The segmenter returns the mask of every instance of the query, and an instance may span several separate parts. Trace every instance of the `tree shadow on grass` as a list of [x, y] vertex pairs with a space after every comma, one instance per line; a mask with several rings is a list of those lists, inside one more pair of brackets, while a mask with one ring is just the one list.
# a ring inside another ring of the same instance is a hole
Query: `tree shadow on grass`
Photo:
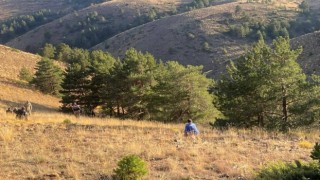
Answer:
[[[56, 107], [48, 106], [41, 104], [31, 102], [33, 107], [33, 108], [32, 112], [57, 112], [60, 110]], [[0, 99], [0, 104], [5, 104], [6, 106], [6, 108], [11, 107], [21, 107], [23, 106], [25, 102], [20, 102], [22, 101], [16, 102], [15, 102], [7, 100]]]

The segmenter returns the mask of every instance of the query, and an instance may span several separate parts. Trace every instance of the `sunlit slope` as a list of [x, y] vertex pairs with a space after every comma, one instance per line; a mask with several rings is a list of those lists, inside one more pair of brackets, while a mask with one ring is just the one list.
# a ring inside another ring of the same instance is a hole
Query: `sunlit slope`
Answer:
[[23, 67], [27, 68], [30, 72], [34, 72], [34, 68], [36, 64], [42, 57], [35, 55], [0, 45], [0, 109], [1, 111], [10, 106], [20, 106], [28, 100], [32, 102], [34, 106], [34, 111], [54, 111], [58, 110], [59, 104], [59, 99], [51, 96], [42, 94], [43, 93], [38, 92], [29, 86], [25, 83], [19, 80], [18, 76], [20, 71]]
[[215, 179], [223, 179], [228, 176], [228, 179], [253, 179], [256, 171], [275, 161], [293, 162], [297, 160], [302, 161], [311, 161], [310, 154], [314, 145], [319, 139], [319, 131], [314, 130], [302, 131], [293, 130], [286, 134], [274, 132], [269, 132], [259, 129], [231, 129], [223, 131], [211, 129], [208, 125], [197, 124], [201, 132], [198, 138], [184, 137], [183, 132], [184, 124], [165, 124], [157, 122], [91, 118], [85, 117], [78, 119], [71, 115], [52, 113], [38, 113], [30, 117], [29, 121], [13, 119], [14, 117], [0, 112], [0, 179], [107, 179], [111, 179], [118, 162], [122, 157], [133, 154], [142, 158], [146, 162], [149, 173], [143, 179], [153, 180], [162, 179], [204, 179], [208, 180]]

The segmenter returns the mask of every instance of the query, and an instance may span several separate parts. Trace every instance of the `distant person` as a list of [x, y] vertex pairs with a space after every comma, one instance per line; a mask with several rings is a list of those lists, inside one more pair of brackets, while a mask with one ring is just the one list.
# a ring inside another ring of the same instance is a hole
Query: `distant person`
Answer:
[[184, 135], [187, 136], [194, 135], [198, 135], [199, 133], [199, 131], [196, 126], [192, 121], [191, 119], [188, 119], [186, 124], [185, 126]]
[[72, 108], [72, 110], [74, 114], [76, 117], [80, 117], [81, 110], [80, 106], [76, 103], [73, 103]]
[[24, 105], [26, 113], [29, 115], [31, 115], [32, 111], [32, 105], [30, 101], [27, 101]]

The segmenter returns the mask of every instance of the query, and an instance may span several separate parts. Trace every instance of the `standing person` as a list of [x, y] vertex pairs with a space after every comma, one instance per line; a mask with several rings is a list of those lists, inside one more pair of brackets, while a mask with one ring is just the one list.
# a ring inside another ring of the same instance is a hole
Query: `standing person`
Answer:
[[73, 113], [74, 113], [76, 117], [80, 117], [81, 109], [79, 105], [76, 104], [78, 103], [73, 103], [72, 107]]
[[184, 134], [185, 136], [194, 135], [198, 135], [199, 133], [199, 131], [196, 126], [192, 121], [191, 119], [188, 119], [186, 124], [185, 127]]
[[27, 101], [24, 105], [25, 110], [28, 115], [31, 115], [32, 111], [32, 105], [30, 101]]

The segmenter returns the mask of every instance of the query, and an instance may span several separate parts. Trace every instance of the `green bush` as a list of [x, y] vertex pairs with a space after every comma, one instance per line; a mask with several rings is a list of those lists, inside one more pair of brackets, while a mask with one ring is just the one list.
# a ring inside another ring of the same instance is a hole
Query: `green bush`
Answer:
[[30, 70], [24, 67], [22, 68], [21, 69], [19, 73], [19, 79], [24, 81], [29, 82], [32, 80], [33, 76], [33, 75]]
[[276, 180], [302, 180], [306, 179], [311, 180], [316, 180], [320, 179], [320, 168], [319, 164], [314, 162], [310, 163], [302, 163], [299, 161], [295, 161], [295, 163], [289, 163], [279, 162], [271, 164], [265, 168], [259, 171], [255, 179], [258, 180], [271, 180], [269, 179]]
[[62, 123], [67, 125], [72, 123], [70, 119], [66, 119], [63, 121], [64, 122]]
[[148, 171], [146, 167], [146, 164], [142, 159], [135, 155], [124, 156], [118, 163], [118, 167], [114, 170], [115, 175], [114, 177], [115, 179], [124, 180], [139, 180], [145, 175], [149, 172]]

